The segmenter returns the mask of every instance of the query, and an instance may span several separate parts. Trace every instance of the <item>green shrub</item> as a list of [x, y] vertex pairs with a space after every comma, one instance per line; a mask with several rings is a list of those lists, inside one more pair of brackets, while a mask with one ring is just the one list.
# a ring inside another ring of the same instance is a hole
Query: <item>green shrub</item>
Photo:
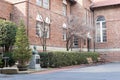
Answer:
[[[6, 65], [11, 67], [12, 66], [15, 64], [15, 61], [13, 57], [13, 53], [11, 52], [7, 52], [3, 54], [3, 57], [8, 57]], [[0, 68], [5, 67], [5, 61], [0, 55]]]
[[48, 58], [49, 60], [48, 55], [48, 53], [46, 52], [41, 52], [40, 54], [39, 52], [40, 58], [40, 63], [41, 67], [49, 67], [49, 63]]
[[4, 67], [3, 66], [2, 57], [0, 55], [0, 68]]
[[8, 61], [8, 65], [11, 66], [13, 66], [15, 63], [15, 59], [13, 57], [13, 53], [11, 52], [7, 52], [6, 54], [5, 52], [3, 56], [5, 57], [9, 57]]
[[83, 64], [87, 64], [87, 60], [86, 59], [87, 57], [91, 57], [94, 61], [97, 61], [97, 57], [99, 56], [98, 53], [90, 52], [62, 52], [58, 51], [60, 52], [56, 51], [58, 52], [54, 52], [40, 53], [41, 60], [40, 58], [41, 62], [41, 66], [44, 67], [60, 67], [65, 66], [76, 65]]

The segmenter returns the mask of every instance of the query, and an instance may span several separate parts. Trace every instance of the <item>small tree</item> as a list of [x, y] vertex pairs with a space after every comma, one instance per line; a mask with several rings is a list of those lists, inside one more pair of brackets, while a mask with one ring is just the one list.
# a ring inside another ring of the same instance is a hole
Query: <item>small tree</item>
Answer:
[[19, 24], [16, 35], [15, 49], [14, 52], [14, 57], [19, 63], [19, 65], [24, 66], [25, 66], [30, 59], [32, 54], [31, 49], [30, 50], [29, 45], [28, 38], [26, 34], [25, 26], [21, 20], [20, 26]]
[[9, 52], [11, 47], [11, 50], [13, 45], [14, 45], [16, 32], [16, 26], [13, 22], [2, 20], [0, 20], [0, 46], [3, 47], [3, 52]]
[[74, 40], [73, 41], [74, 37], [83, 38], [87, 37], [87, 34], [89, 31], [88, 32], [89, 28], [88, 26], [84, 24], [85, 23], [76, 16], [72, 15], [70, 15], [67, 20], [67, 24], [66, 35], [66, 48], [68, 52], [70, 48], [72, 48]]

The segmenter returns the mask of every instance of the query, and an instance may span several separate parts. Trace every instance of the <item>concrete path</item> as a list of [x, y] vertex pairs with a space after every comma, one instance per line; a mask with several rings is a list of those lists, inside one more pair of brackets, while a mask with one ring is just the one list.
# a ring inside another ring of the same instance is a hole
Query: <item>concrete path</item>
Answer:
[[96, 66], [87, 67], [83, 68], [77, 67], [76, 68], [64, 69], [50, 72], [46, 73], [48, 72], [44, 73], [39, 72], [32, 74], [26, 74], [10, 75], [0, 75], [0, 80], [120, 80], [120, 63], [109, 63], [111, 64], [107, 64]]

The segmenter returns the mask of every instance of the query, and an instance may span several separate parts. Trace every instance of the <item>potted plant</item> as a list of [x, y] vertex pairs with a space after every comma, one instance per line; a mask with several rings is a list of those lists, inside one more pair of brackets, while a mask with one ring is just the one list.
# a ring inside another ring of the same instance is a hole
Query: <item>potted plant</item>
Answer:
[[18, 65], [17, 65], [19, 70], [21, 71], [26, 70], [27, 70], [27, 67], [30, 59], [32, 55], [31, 49], [30, 49], [27, 35], [26, 34], [25, 26], [21, 20], [20, 26], [19, 24], [16, 35], [16, 39], [14, 52], [13, 57], [14, 57], [17, 62], [18, 60]]

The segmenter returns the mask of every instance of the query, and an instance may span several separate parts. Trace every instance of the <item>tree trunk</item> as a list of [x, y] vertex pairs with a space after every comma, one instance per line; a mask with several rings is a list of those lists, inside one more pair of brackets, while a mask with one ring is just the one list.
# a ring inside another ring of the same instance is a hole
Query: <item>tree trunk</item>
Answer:
[[9, 46], [5, 46], [5, 52], [9, 52]]
[[70, 40], [66, 41], [66, 50], [69, 51], [69, 41]]

